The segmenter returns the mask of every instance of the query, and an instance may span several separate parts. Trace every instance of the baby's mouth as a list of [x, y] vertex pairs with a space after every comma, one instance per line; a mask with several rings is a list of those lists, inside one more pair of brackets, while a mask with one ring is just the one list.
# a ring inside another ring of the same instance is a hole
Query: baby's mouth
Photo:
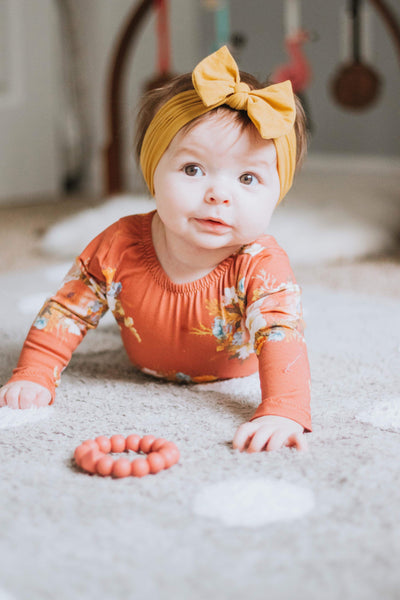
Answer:
[[205, 223], [213, 223], [219, 225], [225, 226], [226, 227], [230, 227], [230, 225], [221, 219], [212, 217], [207, 217], [205, 218], [200, 218], [196, 219], [197, 221]]
[[227, 230], [231, 229], [231, 225], [230, 225], [221, 219], [216, 218], [212, 217], [208, 217], [204, 218], [195, 218], [196, 223], [200, 225], [201, 227], [214, 232], [226, 232]]

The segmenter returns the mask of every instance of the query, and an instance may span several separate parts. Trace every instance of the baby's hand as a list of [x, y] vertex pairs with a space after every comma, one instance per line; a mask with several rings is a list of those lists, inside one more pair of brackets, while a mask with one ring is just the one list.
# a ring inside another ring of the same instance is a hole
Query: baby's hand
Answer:
[[27, 409], [33, 407], [40, 407], [47, 406], [51, 400], [51, 394], [49, 390], [40, 384], [28, 381], [15, 381], [4, 385], [0, 390], [0, 407], [7, 406], [14, 409]]
[[299, 450], [307, 450], [307, 443], [303, 434], [304, 430], [302, 426], [296, 422], [290, 419], [274, 415], [270, 415], [257, 418], [250, 422], [246, 422], [239, 427], [236, 432], [233, 441], [233, 447], [242, 451], [246, 449], [249, 452], [259, 452], [263, 450], [269, 451], [276, 450], [286, 446], [297, 448]]

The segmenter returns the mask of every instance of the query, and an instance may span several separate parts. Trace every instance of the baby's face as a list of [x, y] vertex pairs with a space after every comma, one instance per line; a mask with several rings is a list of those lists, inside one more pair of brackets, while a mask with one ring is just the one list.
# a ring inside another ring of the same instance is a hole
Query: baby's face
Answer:
[[262, 139], [254, 126], [243, 128], [226, 113], [220, 114], [211, 113], [187, 131], [181, 130], [172, 141], [160, 161], [154, 173], [155, 196], [158, 213], [167, 233], [179, 236], [181, 240], [205, 250], [226, 248], [229, 253], [252, 241], [266, 232], [280, 193], [280, 184], [277, 170], [275, 145], [272, 141]]

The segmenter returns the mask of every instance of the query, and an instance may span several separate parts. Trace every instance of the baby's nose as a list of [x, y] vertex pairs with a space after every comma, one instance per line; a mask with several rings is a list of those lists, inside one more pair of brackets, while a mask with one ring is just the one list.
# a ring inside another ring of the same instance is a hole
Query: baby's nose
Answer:
[[208, 190], [205, 197], [205, 201], [210, 204], [223, 204], [228, 205], [231, 201], [230, 196], [227, 190], [213, 188], [213, 189]]

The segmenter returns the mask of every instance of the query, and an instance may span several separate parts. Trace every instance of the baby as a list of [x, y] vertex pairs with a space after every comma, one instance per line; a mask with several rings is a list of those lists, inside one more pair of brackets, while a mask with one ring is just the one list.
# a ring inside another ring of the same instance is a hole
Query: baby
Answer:
[[250, 419], [236, 430], [232, 447], [253, 452], [291, 446], [300, 450], [306, 447], [304, 432], [311, 431], [308, 357], [303, 332], [300, 293], [286, 255], [274, 239], [266, 233], [273, 212], [292, 184], [295, 169], [305, 151], [305, 115], [293, 94], [290, 82], [264, 87], [251, 75], [241, 72], [225, 46], [198, 64], [192, 74], [177, 77], [165, 86], [145, 94], [138, 118], [137, 151], [143, 175], [156, 203], [156, 211], [120, 219], [95, 238], [79, 256], [57, 293], [44, 305], [31, 328], [11, 379], [0, 389], [0, 406], [23, 408], [52, 404], [62, 371], [88, 330], [95, 328], [106, 311], [110, 308], [121, 330], [122, 339], [131, 362], [144, 373], [179, 382], [203, 382], [247, 376], [259, 370], [262, 401]]

